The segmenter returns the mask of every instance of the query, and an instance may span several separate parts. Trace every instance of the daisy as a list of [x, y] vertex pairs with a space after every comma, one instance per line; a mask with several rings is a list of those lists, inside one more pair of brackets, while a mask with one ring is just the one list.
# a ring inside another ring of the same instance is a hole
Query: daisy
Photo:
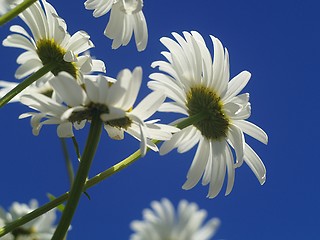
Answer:
[[[261, 185], [266, 181], [266, 169], [260, 158], [245, 141], [244, 133], [249, 135], [266, 144], [268, 140], [266, 133], [260, 128], [246, 120], [251, 115], [251, 107], [248, 93], [238, 95], [248, 82], [252, 74], [246, 71], [242, 72], [229, 81], [230, 77], [228, 52], [217, 38], [211, 36], [214, 48], [214, 56], [212, 61], [210, 53], [201, 35], [196, 32], [184, 32], [184, 38], [176, 33], [172, 33], [176, 41], [166, 37], [161, 38], [161, 42], [168, 48], [169, 52], [162, 53], [168, 61], [155, 61], [151, 67], [157, 67], [165, 73], [154, 73], [149, 76], [154, 80], [147, 84], [152, 90], [163, 90], [174, 101], [165, 103], [160, 107], [160, 111], [182, 113], [193, 121], [191, 125], [183, 129], [162, 145], [160, 149], [160, 154], [166, 154], [176, 147], [179, 153], [184, 153], [198, 144], [196, 153], [187, 175], [187, 181], [183, 184], [183, 189], [191, 189], [198, 183], [201, 177], [203, 186], [209, 184], [208, 198], [214, 198], [221, 191], [226, 172], [228, 173], [227, 195], [231, 192], [234, 183], [235, 167], [239, 167], [244, 160], [255, 174]], [[236, 160], [235, 164], [231, 147], [235, 150]], [[182, 122], [179, 118], [176, 123]]]
[[165, 99], [164, 94], [159, 91], [151, 93], [134, 108], [133, 107], [139, 91], [142, 79], [142, 69], [138, 66], [132, 73], [127, 68], [120, 72], [116, 80], [102, 76], [86, 76], [84, 80], [84, 87], [80, 86], [69, 73], [61, 72], [54, 78], [48, 81], [55, 91], [57, 101], [41, 94], [26, 94], [21, 97], [20, 102], [40, 112], [34, 112], [22, 114], [19, 118], [31, 117], [31, 124], [33, 128], [33, 132], [36, 136], [44, 124], [58, 124], [57, 132], [59, 137], [73, 137], [72, 125], [78, 129], [82, 128], [87, 121], [91, 121], [94, 114], [98, 113], [110, 137], [117, 139], [123, 139], [125, 131], [137, 139], [141, 141], [141, 153], [144, 156], [148, 147], [155, 151], [159, 150], [151, 140], [153, 139], [162, 140], [168, 140], [172, 136], [171, 132], [176, 132], [180, 130], [174, 127], [161, 124], [156, 124], [158, 120], [146, 121], [150, 116], [154, 114]]
[[39, 1], [33, 4], [19, 15], [21, 19], [25, 22], [30, 29], [32, 36], [21, 26], [16, 25], [10, 26], [10, 31], [14, 33], [3, 40], [3, 45], [9, 47], [14, 47], [26, 50], [17, 59], [17, 63], [21, 65], [16, 71], [15, 76], [18, 80], [24, 78], [35, 72], [45, 65], [55, 63], [53, 70], [36, 82], [42, 84], [55, 75], [62, 71], [66, 71], [76, 78], [81, 81], [83, 74], [93, 71], [105, 72], [105, 68], [102, 61], [93, 59], [88, 55], [80, 55], [84, 52], [94, 46], [90, 39], [90, 37], [85, 31], [79, 31], [71, 36], [67, 31], [67, 27], [65, 21], [59, 17], [54, 7], [44, 0], [42, 0], [42, 6]]
[[[52, 210], [29, 222], [14, 230], [8, 234], [3, 237], [4, 240], [15, 240], [13, 239], [22, 240], [32, 240], [37, 239], [46, 240], [50, 240], [54, 232], [55, 228], [54, 224], [56, 217], [55, 210]], [[11, 205], [9, 213], [0, 207], [0, 227], [4, 226], [4, 225], [20, 218], [21, 217], [38, 208], [38, 202], [34, 199], [30, 201], [29, 205], [15, 202]]]
[[175, 240], [209, 240], [214, 236], [220, 224], [220, 220], [216, 218], [211, 218], [205, 225], [204, 223], [207, 213], [204, 209], [199, 209], [197, 203], [190, 203], [185, 200], [181, 200], [176, 211], [173, 205], [168, 199], [165, 198], [160, 201], [153, 201], [151, 204], [152, 209], [145, 209], [143, 212], [143, 216], [144, 220], [140, 221], [136, 220], [131, 222], [131, 228], [135, 233], [131, 235], [130, 240], [168, 240], [166, 239]]
[[104, 34], [111, 39], [113, 39], [112, 48], [115, 49], [119, 48], [121, 45], [126, 46], [129, 42], [134, 32], [135, 40], [138, 51], [143, 51], [146, 47], [148, 39], [148, 33], [146, 21], [144, 15], [142, 11], [143, 5], [143, 0], [86, 0], [85, 5], [86, 9], [94, 10], [93, 15], [95, 17], [99, 17], [105, 14], [111, 10], [110, 18], [106, 28]]

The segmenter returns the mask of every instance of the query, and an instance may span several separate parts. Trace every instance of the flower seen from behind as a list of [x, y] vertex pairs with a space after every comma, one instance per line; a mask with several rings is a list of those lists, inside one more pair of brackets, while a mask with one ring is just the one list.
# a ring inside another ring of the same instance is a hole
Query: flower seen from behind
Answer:
[[138, 67], [132, 71], [125, 69], [118, 74], [117, 80], [101, 76], [94, 76], [86, 75], [84, 79], [84, 84], [80, 85], [69, 73], [64, 72], [60, 73], [49, 81], [56, 95], [56, 100], [39, 93], [25, 94], [19, 99], [22, 103], [40, 112], [30, 112], [22, 114], [19, 118], [31, 117], [31, 124], [33, 128], [33, 134], [38, 135], [40, 130], [43, 125], [54, 124], [58, 125], [57, 132], [59, 137], [74, 137], [73, 128], [79, 129], [83, 127], [87, 121], [91, 121], [94, 114], [100, 114], [100, 118], [104, 123], [104, 128], [112, 139], [123, 139], [125, 131], [140, 141], [140, 148], [142, 155], [145, 155], [148, 147], [155, 151], [159, 151], [157, 147], [151, 140], [153, 139], [162, 140], [167, 140], [171, 138], [173, 132], [180, 131], [177, 128], [167, 125], [157, 123], [159, 120], [148, 120], [158, 109], [165, 99], [165, 95], [160, 91], [153, 92], [147, 96], [135, 107], [133, 107], [139, 92], [142, 79], [142, 69]]
[[[54, 221], [55, 223], [56, 215], [55, 210], [51, 210], [37, 218], [17, 228], [10, 233], [1, 238], [5, 240], [50, 240], [55, 230]], [[11, 205], [9, 212], [6, 211], [0, 207], [0, 227], [13, 221], [18, 219], [23, 216], [38, 208], [38, 202], [34, 199], [30, 201], [29, 205], [21, 203], [15, 202]]]
[[164, 198], [160, 201], [153, 201], [151, 204], [152, 209], [147, 209], [143, 210], [143, 221], [136, 220], [131, 222], [131, 229], [135, 232], [131, 235], [130, 240], [209, 240], [214, 236], [220, 224], [220, 220], [215, 217], [204, 223], [207, 213], [205, 210], [199, 208], [196, 203], [190, 203], [185, 200], [180, 201], [176, 211], [173, 205], [169, 200]]
[[38, 86], [44, 84], [48, 79], [62, 71], [67, 72], [81, 81], [83, 75], [92, 71], [96, 71], [105, 72], [105, 67], [102, 61], [93, 59], [87, 54], [80, 55], [94, 46], [90, 39], [90, 37], [85, 31], [79, 31], [71, 36], [67, 31], [67, 26], [64, 20], [59, 17], [54, 7], [44, 0], [41, 0], [42, 6], [38, 0], [18, 16], [25, 22], [31, 31], [31, 35], [22, 27], [18, 25], [14, 25], [10, 27], [10, 31], [14, 33], [3, 40], [3, 45], [9, 47], [14, 47], [26, 50], [17, 59], [17, 63], [20, 65], [15, 74], [16, 79], [22, 79], [32, 74], [45, 65], [54, 64], [53, 70], [37, 81]]
[[90, 10], [94, 10], [93, 15], [95, 17], [99, 17], [105, 14], [111, 10], [110, 18], [104, 33], [107, 37], [113, 40], [112, 44], [112, 48], [116, 49], [123, 45], [126, 46], [130, 41], [133, 33], [138, 51], [143, 51], [146, 47], [148, 39], [148, 32], [145, 17], [142, 11], [143, 5], [143, 0], [86, 0], [85, 5], [86, 9]]
[[[251, 115], [251, 107], [248, 93], [239, 94], [249, 81], [251, 74], [245, 70], [230, 80], [229, 59], [228, 52], [217, 38], [210, 36], [215, 50], [213, 59], [201, 35], [196, 32], [184, 32], [183, 37], [176, 33], [173, 33], [175, 40], [165, 37], [160, 39], [169, 51], [162, 53], [167, 61], [156, 61], [151, 65], [158, 68], [165, 73], [154, 73], [149, 76], [152, 80], [147, 85], [154, 90], [163, 90], [173, 102], [166, 102], [160, 107], [160, 111], [182, 113], [193, 121], [191, 125], [183, 129], [162, 145], [160, 149], [160, 154], [166, 154], [176, 147], [179, 153], [186, 152], [198, 144], [197, 150], [187, 176], [187, 181], [183, 184], [183, 189], [192, 189], [202, 177], [202, 185], [209, 185], [208, 198], [214, 198], [222, 188], [226, 172], [228, 176], [226, 195], [230, 193], [234, 184], [235, 168], [241, 166], [244, 160], [254, 173], [262, 185], [266, 180], [266, 169], [260, 158], [245, 141], [244, 133], [249, 135], [266, 144], [268, 140], [266, 133], [260, 128], [246, 120]], [[231, 148], [235, 151], [236, 158], [235, 162]], [[184, 118], [180, 118], [175, 123], [181, 122]]]

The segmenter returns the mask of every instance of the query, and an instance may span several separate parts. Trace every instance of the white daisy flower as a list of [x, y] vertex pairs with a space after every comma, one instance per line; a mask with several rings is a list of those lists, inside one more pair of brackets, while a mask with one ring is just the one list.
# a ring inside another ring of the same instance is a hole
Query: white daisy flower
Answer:
[[8, 12], [9, 11], [18, 4], [19, 4], [23, 1], [21, 0], [0, 0], [0, 16]]
[[181, 200], [176, 211], [173, 205], [168, 199], [164, 198], [159, 202], [154, 200], [151, 204], [152, 209], [145, 209], [143, 212], [143, 220], [141, 221], [136, 220], [131, 223], [131, 228], [135, 233], [131, 235], [130, 240], [207, 240], [211, 239], [215, 234], [220, 224], [220, 220], [216, 218], [211, 218], [205, 225], [204, 223], [207, 213], [204, 209], [199, 209], [197, 203], [190, 203], [185, 200]]
[[32, 34], [32, 38], [29, 34], [23, 27], [16, 25], [10, 27], [10, 31], [14, 33], [3, 40], [3, 46], [21, 48], [25, 50], [17, 59], [17, 63], [22, 65], [16, 71], [15, 76], [18, 80], [24, 78], [35, 72], [45, 65], [51, 63], [55, 63], [55, 68], [39, 80], [36, 82], [46, 81], [61, 71], [65, 71], [81, 81], [83, 74], [95, 71], [105, 72], [105, 67], [103, 62], [99, 60], [94, 60], [88, 55], [79, 55], [94, 46], [90, 40], [90, 36], [85, 31], [77, 31], [74, 35], [70, 36], [66, 29], [67, 27], [65, 21], [59, 17], [54, 7], [44, 0], [42, 0], [42, 6], [38, 0], [18, 16], [28, 25]]
[[[3, 237], [4, 240], [36, 240], [34, 239], [43, 240], [50, 240], [54, 232], [55, 228], [54, 223], [56, 218], [56, 214], [54, 209], [50, 211], [12, 231], [12, 232], [8, 234]], [[15, 202], [11, 205], [9, 212], [7, 212], [0, 207], [0, 227], [4, 226], [4, 225], [20, 218], [21, 217], [38, 208], [38, 202], [34, 199], [30, 201], [29, 205]]]
[[[244, 133], [249, 135], [266, 144], [268, 140], [266, 133], [260, 128], [246, 120], [251, 115], [251, 109], [248, 93], [238, 95], [248, 82], [252, 74], [246, 71], [242, 72], [229, 81], [230, 77], [228, 52], [217, 38], [211, 36], [214, 47], [214, 55], [213, 62], [209, 51], [201, 35], [196, 32], [184, 32], [184, 38], [176, 33], [172, 33], [176, 41], [166, 37], [161, 38], [161, 42], [168, 48], [169, 52], [161, 52], [169, 62], [159, 61], [153, 63], [152, 67], [157, 67], [165, 73], [154, 73], [149, 76], [154, 80], [147, 84], [152, 90], [163, 90], [174, 101], [165, 103], [160, 107], [160, 111], [173, 112], [178, 112], [197, 119], [192, 124], [174, 135], [171, 140], [165, 142], [160, 149], [160, 154], [165, 154], [177, 147], [179, 154], [188, 151], [198, 143], [198, 147], [195, 156], [187, 175], [187, 180], [183, 186], [184, 189], [192, 189], [198, 182], [202, 176], [202, 185], [210, 184], [208, 198], [214, 198], [220, 191], [224, 181], [226, 170], [228, 174], [228, 180], [226, 195], [230, 193], [233, 187], [234, 181], [235, 167], [239, 167], [244, 160], [255, 174], [262, 185], [266, 179], [266, 169], [260, 158], [245, 141]], [[233, 155], [230, 145], [236, 151], [236, 164], [234, 164]]]
[[143, 51], [146, 47], [148, 39], [148, 33], [146, 21], [144, 15], [142, 11], [143, 5], [143, 0], [86, 0], [85, 5], [86, 9], [94, 10], [93, 15], [95, 17], [99, 17], [105, 14], [111, 10], [110, 18], [106, 28], [104, 34], [111, 39], [113, 39], [112, 48], [115, 49], [119, 48], [121, 45], [126, 46], [129, 42], [134, 32], [135, 40], [138, 51]]
[[134, 108], [133, 107], [139, 91], [142, 79], [142, 69], [138, 66], [132, 73], [127, 69], [120, 72], [116, 80], [100, 76], [86, 76], [84, 80], [84, 85], [80, 86], [71, 75], [65, 72], [61, 72], [54, 78], [48, 81], [55, 91], [57, 101], [41, 94], [26, 94], [21, 97], [20, 101], [25, 104], [41, 113], [26, 113], [21, 115], [20, 118], [31, 117], [31, 124], [33, 128], [33, 132], [36, 136], [44, 124], [58, 124], [57, 132], [59, 137], [73, 137], [72, 125], [78, 129], [83, 127], [86, 121], [91, 121], [93, 114], [99, 113], [107, 131], [110, 137], [121, 140], [124, 136], [124, 131], [141, 141], [141, 152], [144, 156], [148, 147], [155, 151], [159, 150], [151, 140], [153, 139], [162, 140], [168, 140], [172, 136], [171, 132], [176, 132], [180, 130], [171, 126], [160, 124], [156, 124], [157, 120], [149, 121], [144, 121], [156, 112], [159, 106], [164, 102], [165, 98], [164, 94], [159, 91], [151, 93]]
[[153, 139], [160, 140], [167, 140], [171, 138], [171, 133], [179, 131], [177, 128], [167, 125], [156, 123], [160, 120], [155, 120], [145, 121], [156, 112], [165, 99], [165, 96], [162, 91], [156, 91], [147, 95], [134, 109], [133, 106], [138, 95], [142, 80], [142, 69], [138, 66], [132, 73], [126, 69], [120, 72], [117, 77], [117, 81], [110, 88], [111, 91], [113, 87], [118, 89], [122, 88], [126, 90], [126, 94], [119, 95], [114, 90], [115, 97], [111, 97], [114, 99], [119, 98], [113, 103], [113, 108], [117, 109], [119, 113], [118, 115], [112, 114], [112, 112], [101, 115], [102, 120], [105, 121], [105, 129], [111, 138], [118, 139], [123, 139], [125, 131], [140, 141], [140, 148], [142, 156], [144, 156], [148, 147], [155, 151], [159, 151], [157, 147], [151, 140]]

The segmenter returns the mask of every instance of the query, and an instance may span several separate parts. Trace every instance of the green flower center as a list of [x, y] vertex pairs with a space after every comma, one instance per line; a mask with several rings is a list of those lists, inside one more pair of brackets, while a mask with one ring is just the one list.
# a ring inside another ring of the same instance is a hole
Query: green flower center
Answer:
[[69, 121], [74, 123], [75, 122], [79, 123], [84, 120], [92, 120], [93, 115], [94, 115], [98, 112], [99, 114], [104, 113], [109, 113], [109, 110], [107, 106], [102, 104], [94, 103], [90, 103], [86, 110], [73, 112], [69, 118], [68, 119]]
[[187, 95], [187, 101], [186, 105], [188, 109], [189, 116], [191, 117], [199, 114], [203, 114], [204, 116], [201, 120], [197, 121], [193, 124], [201, 133], [204, 136], [208, 139], [212, 139], [216, 140], [227, 137], [226, 136], [229, 124], [229, 120], [223, 111], [222, 107], [223, 105], [219, 96], [212, 90], [206, 87], [202, 86], [196, 86], [191, 88]]
[[35, 232], [33, 228], [27, 229], [20, 227], [15, 229], [10, 233], [13, 235], [14, 239], [19, 239], [19, 237], [24, 236], [28, 236]]
[[122, 117], [124, 118], [115, 119], [115, 120], [108, 121], [105, 123], [111, 126], [114, 127], [121, 129], [123, 129], [127, 130], [127, 128], [131, 126], [132, 122], [132, 120], [131, 119], [127, 117]]
[[51, 72], [56, 76], [59, 72], [63, 71], [67, 72], [73, 76], [75, 78], [77, 78], [77, 73], [78, 73], [77, 69], [73, 63], [64, 61], [63, 57], [65, 56], [66, 51], [57, 44], [55, 42], [53, 39], [41, 39], [36, 42], [37, 49], [37, 53], [42, 62], [43, 66], [51, 63], [55, 63], [55, 67]]

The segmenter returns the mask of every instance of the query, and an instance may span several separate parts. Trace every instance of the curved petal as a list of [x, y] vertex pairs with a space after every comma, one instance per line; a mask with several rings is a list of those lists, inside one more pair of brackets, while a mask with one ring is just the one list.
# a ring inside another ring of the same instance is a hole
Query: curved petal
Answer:
[[252, 170], [262, 186], [265, 183], [266, 179], [266, 169], [261, 159], [260, 158], [251, 147], [247, 144], [245, 144], [244, 160], [250, 168]]
[[236, 126], [231, 124], [229, 127], [229, 131], [228, 131], [227, 135], [232, 147], [235, 149], [237, 159], [236, 160], [236, 166], [239, 167], [242, 165], [243, 161], [244, 154], [245, 142], [244, 135], [240, 128], [239, 128]]
[[243, 120], [235, 120], [232, 122], [244, 132], [252, 137], [265, 144], [269, 143], [268, 142], [268, 137], [267, 135], [261, 128], [254, 124], [250, 122]]
[[190, 168], [187, 175], [187, 180], [182, 187], [183, 189], [188, 190], [194, 187], [199, 181], [204, 171], [208, 161], [209, 153], [209, 143], [206, 139], [202, 138], [201, 138], [194, 158], [193, 160]]
[[227, 101], [241, 92], [241, 91], [247, 84], [250, 79], [251, 75], [251, 73], [247, 71], [243, 71], [233, 78], [228, 84], [228, 89], [224, 96], [222, 97], [222, 101], [225, 102], [229, 102]]

